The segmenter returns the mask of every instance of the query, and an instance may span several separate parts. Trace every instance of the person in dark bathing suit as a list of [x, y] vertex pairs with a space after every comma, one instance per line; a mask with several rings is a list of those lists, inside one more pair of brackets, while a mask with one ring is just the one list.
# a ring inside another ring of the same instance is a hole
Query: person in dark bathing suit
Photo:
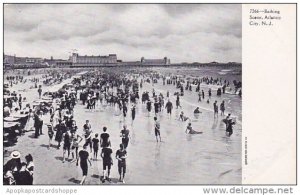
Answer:
[[165, 108], [166, 106], [168, 116], [169, 116], [170, 119], [171, 117], [173, 107], [172, 102], [171, 103], [169, 99], [168, 102], [167, 101]]
[[98, 153], [99, 147], [99, 143], [98, 134], [96, 133], [94, 138], [92, 140], [93, 144], [94, 158], [92, 159], [97, 160]]
[[86, 146], [85, 145], [81, 151], [80, 151], [77, 159], [76, 166], [78, 166], [78, 162], [80, 158], [80, 166], [82, 170], [83, 176], [83, 177], [80, 183], [82, 185], [84, 183], [87, 176], [88, 170], [88, 161], [90, 164], [90, 166], [92, 166], [91, 161], [89, 159], [89, 154], [86, 150]]
[[[106, 180], [110, 181], [110, 177], [109, 179], [110, 174], [110, 170], [113, 163], [111, 155], [112, 153], [112, 149], [109, 147], [105, 147], [107, 146], [103, 147], [101, 152], [101, 156], [103, 160], [103, 174], [102, 181], [104, 184], [105, 180]], [[106, 174], [107, 171], [107, 176]]]
[[177, 110], [179, 106], [181, 108], [180, 102], [180, 98], [178, 94], [177, 96], [176, 103], [176, 108]]
[[147, 103], [146, 102], [148, 112], [148, 116], [150, 116], [151, 109], [152, 105], [151, 107], [151, 101], [149, 99]]
[[132, 123], [132, 125], [135, 118], [136, 110], [136, 109], [135, 105], [132, 105], [131, 111]]
[[129, 136], [129, 130], [128, 130], [126, 125], [123, 125], [123, 128], [120, 133], [121, 133], [120, 137], [122, 137], [122, 144], [123, 144], [125, 149], [127, 148], [129, 141], [130, 134]]
[[103, 127], [103, 132], [100, 136], [100, 145], [102, 148], [105, 147], [111, 146], [111, 144], [109, 138], [110, 137], [108, 133], [105, 131], [107, 131], [107, 127]]
[[120, 144], [120, 148], [121, 149], [117, 150], [116, 154], [116, 158], [118, 161], [118, 170], [120, 177], [119, 176], [119, 181], [125, 183], [124, 179], [126, 171], [126, 165], [127, 151], [125, 149], [123, 144]]
[[53, 138], [54, 134], [53, 128], [51, 124], [47, 124], [48, 131], [49, 141], [48, 149], [50, 149], [50, 148], [52, 144], [51, 142]]
[[159, 105], [158, 101], [155, 101], [154, 106], [155, 115], [156, 117], [159, 111]]
[[68, 160], [69, 158], [70, 153], [71, 141], [71, 136], [69, 130], [66, 130], [68, 131], [64, 133], [63, 136], [63, 144], [64, 142], [63, 147], [63, 161], [62, 161], [64, 164], [65, 160], [65, 153], [68, 152]]
[[61, 144], [62, 139], [62, 135], [63, 135], [65, 131], [66, 133], [66, 127], [63, 121], [59, 120], [59, 124], [57, 124], [55, 128], [56, 128], [55, 142], [56, 140], [58, 143], [57, 149], [59, 149]]
[[224, 116], [225, 108], [225, 103], [223, 100], [222, 103], [220, 105], [221, 116]]
[[214, 118], [218, 117], [218, 108], [217, 101], [215, 101], [213, 105], [214, 109]]

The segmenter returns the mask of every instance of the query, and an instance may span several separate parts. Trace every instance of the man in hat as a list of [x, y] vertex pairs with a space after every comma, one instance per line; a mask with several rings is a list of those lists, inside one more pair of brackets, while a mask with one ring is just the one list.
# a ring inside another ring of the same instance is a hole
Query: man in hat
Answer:
[[11, 158], [11, 159], [7, 161], [7, 163], [3, 166], [4, 178], [4, 184], [10, 185], [14, 184], [18, 184], [18, 180], [19, 172], [22, 167], [22, 164], [20, 159], [21, 155], [19, 151], [13, 151], [10, 156]]

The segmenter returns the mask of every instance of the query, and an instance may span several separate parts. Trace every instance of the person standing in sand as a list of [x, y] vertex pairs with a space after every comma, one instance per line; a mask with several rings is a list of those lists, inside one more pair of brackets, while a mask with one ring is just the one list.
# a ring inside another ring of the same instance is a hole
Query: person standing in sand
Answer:
[[122, 137], [122, 144], [123, 144], [125, 149], [127, 148], [129, 141], [130, 136], [129, 134], [129, 130], [127, 129], [127, 125], [123, 125], [123, 128], [120, 133], [121, 133], [120, 137]]
[[86, 149], [86, 146], [83, 146], [83, 148], [79, 153], [76, 164], [76, 166], [78, 166], [78, 162], [80, 158], [80, 166], [82, 170], [83, 176], [83, 177], [80, 183], [82, 185], [85, 181], [87, 176], [88, 170], [88, 163], [89, 161], [91, 167], [92, 165], [92, 164], [90, 160], [89, 159], [89, 154]]
[[42, 87], [40, 85], [38, 89], [39, 99], [41, 99], [42, 89]]
[[160, 128], [160, 123], [157, 119], [157, 117], [154, 117], [154, 127], [156, 139], [157, 143], [158, 141], [158, 136], [160, 140], [161, 143], [162, 139], [161, 141]]
[[198, 102], [201, 102], [201, 92], [199, 92], [198, 95]]
[[68, 155], [68, 161], [69, 159], [71, 144], [71, 135], [69, 131], [69, 129], [66, 129], [68, 130], [64, 133], [62, 137], [63, 137], [63, 159], [62, 161], [64, 164], [65, 160], [65, 154], [67, 151]]
[[97, 160], [99, 147], [99, 142], [100, 142], [98, 138], [98, 133], [96, 133], [94, 138], [92, 139], [93, 145], [93, 152], [94, 150], [93, 155], [94, 153], [93, 157], [93, 160]]
[[176, 104], [176, 108], [177, 110], [179, 106], [181, 109], [180, 100], [179, 94], [177, 95]]
[[[78, 154], [79, 144], [83, 139], [80, 135], [75, 132], [72, 132], [71, 130], [71, 149], [72, 159], [74, 159], [74, 155], [76, 160], [78, 158]], [[74, 154], [75, 152], [75, 156]]]
[[168, 102], [167, 101], [165, 108], [166, 106], [168, 116], [169, 116], [170, 119], [171, 117], [173, 107], [172, 103], [169, 99]]
[[154, 109], [155, 115], [156, 117], [159, 111], [159, 104], [157, 100], [154, 102]]
[[65, 131], [66, 133], [66, 127], [64, 123], [64, 121], [59, 120], [59, 124], [57, 124], [55, 128], [56, 128], [55, 142], [56, 141], [58, 142], [57, 149], [59, 149], [62, 141], [62, 137], [64, 133]]
[[224, 116], [225, 108], [225, 102], [224, 99], [220, 105], [221, 116]]
[[215, 101], [213, 105], [214, 109], [214, 118], [218, 117], [218, 108], [217, 101]]
[[28, 117], [27, 122], [24, 129], [26, 131], [30, 131], [34, 130], [34, 126], [35, 122], [34, 120], [35, 116], [32, 110], [33, 109], [29, 109]]
[[86, 120], [86, 125], [85, 123], [83, 127], [84, 131], [84, 134], [85, 142], [84, 146], [88, 146], [89, 144], [90, 148], [90, 152], [92, 153], [92, 140], [91, 135], [92, 137], [91, 123], [90, 125], [89, 120]]
[[103, 132], [100, 136], [100, 145], [103, 149], [103, 147], [111, 146], [111, 143], [109, 137], [111, 136], [105, 131], [107, 131], [107, 127], [103, 127]]
[[104, 184], [105, 180], [106, 180], [110, 182], [111, 181], [110, 178], [110, 170], [113, 163], [111, 155], [113, 153], [111, 148], [107, 146], [106, 146], [104, 147], [103, 147], [101, 152], [101, 156], [103, 160], [103, 174], [102, 181]]
[[22, 103], [23, 99], [22, 101], [22, 95], [20, 93], [19, 95], [18, 101], [19, 105], [19, 109], [22, 110]]
[[116, 158], [118, 161], [118, 167], [119, 177], [120, 175], [119, 180], [120, 182], [125, 183], [124, 179], [126, 171], [126, 163], [127, 153], [126, 149], [125, 149], [123, 144], [120, 144], [120, 149], [116, 151]]
[[42, 124], [43, 122], [41, 118], [41, 111], [39, 110], [38, 109], [37, 113], [34, 114], [34, 120], [35, 134], [35, 138], [38, 138], [40, 134], [40, 129], [42, 128]]
[[136, 112], [136, 106], [133, 104], [131, 110], [131, 112], [132, 122], [131, 124], [132, 126], [135, 118]]
[[148, 113], [148, 117], [150, 117], [151, 107], [152, 109], [152, 104], [150, 100], [148, 100], [146, 104]]
[[52, 124], [47, 124], [48, 132], [49, 141], [48, 148], [49, 150], [52, 145], [52, 142], [51, 144], [54, 134], [54, 133], [53, 129]]

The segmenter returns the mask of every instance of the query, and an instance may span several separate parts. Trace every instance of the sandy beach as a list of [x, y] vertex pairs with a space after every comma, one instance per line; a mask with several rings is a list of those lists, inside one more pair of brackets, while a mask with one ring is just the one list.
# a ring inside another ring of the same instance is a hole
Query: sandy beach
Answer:
[[[114, 162], [111, 172], [112, 182], [103, 184], [122, 184], [118, 181], [117, 161], [114, 156], [121, 142], [120, 134], [123, 124], [127, 124], [130, 131], [131, 139], [127, 150], [128, 154], [127, 163], [126, 184], [241, 184], [241, 136], [242, 132], [241, 119], [241, 98], [226, 94], [217, 98], [214, 90], [210, 105], [205, 102], [197, 103], [197, 92], [193, 92], [187, 91], [181, 99], [182, 109], [173, 109], [173, 114], [171, 120], [167, 117], [165, 109], [160, 115], [162, 142], [156, 143], [153, 125], [153, 112], [149, 118], [145, 105], [139, 102], [137, 106], [136, 118], [132, 126], [130, 115], [124, 122], [121, 115], [117, 115], [114, 107], [108, 107], [97, 106], [93, 112], [89, 111], [79, 101], [74, 110], [74, 117], [79, 128], [77, 133], [83, 133], [82, 127], [86, 119], [90, 120], [94, 133], [101, 133], [103, 126], [107, 127], [111, 138]], [[48, 148], [48, 138], [46, 126], [44, 125], [43, 134], [38, 139], [34, 138], [34, 132], [28, 132], [19, 138], [16, 145], [4, 148], [4, 161], [8, 161], [10, 152], [14, 150], [20, 150], [23, 159], [26, 154], [32, 154], [35, 166], [34, 179], [34, 184], [78, 184], [82, 176], [81, 168], [76, 166], [74, 162], [68, 162], [62, 163], [62, 148], [58, 150], [54, 147]], [[234, 128], [234, 134], [230, 137], [225, 136], [225, 126], [221, 116], [214, 120], [212, 101], [218, 101], [225, 100], [227, 110], [237, 117], [237, 123]], [[98, 161], [93, 161], [88, 173], [86, 184], [102, 184], [99, 178], [102, 174], [102, 161], [99, 156]], [[188, 123], [177, 120], [182, 110], [192, 119], [193, 128], [204, 133], [200, 135], [192, 135], [184, 133]], [[172, 94], [177, 91], [173, 85], [162, 85], [162, 79], [154, 85], [157, 91], [165, 94], [168, 89], [171, 95], [170, 99], [175, 107], [175, 98]], [[21, 92], [30, 102], [38, 98], [37, 89], [29, 89], [25, 92]], [[147, 91], [152, 92], [153, 85], [146, 82], [140, 92]], [[199, 119], [194, 119], [193, 112], [196, 106], [200, 107], [201, 113]], [[14, 90], [29, 88], [29, 84], [14, 86]], [[45, 116], [44, 124], [50, 121], [50, 114]], [[47, 87], [43, 85], [43, 91], [47, 91]], [[53, 140], [54, 145], [58, 144]]]

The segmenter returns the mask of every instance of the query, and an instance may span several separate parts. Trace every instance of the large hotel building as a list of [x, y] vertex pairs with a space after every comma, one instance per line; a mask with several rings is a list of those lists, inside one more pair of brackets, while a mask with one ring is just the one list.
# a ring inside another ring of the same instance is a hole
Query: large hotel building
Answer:
[[170, 64], [170, 60], [166, 57], [161, 59], [147, 59], [143, 57], [142, 57], [140, 61], [132, 62], [121, 62], [123, 61], [117, 59], [117, 55], [115, 54], [110, 54], [107, 56], [90, 56], [84, 55], [86, 56], [81, 56], [77, 53], [73, 53], [69, 61], [71, 61], [73, 66], [94, 66], [113, 65], [166, 65]]

